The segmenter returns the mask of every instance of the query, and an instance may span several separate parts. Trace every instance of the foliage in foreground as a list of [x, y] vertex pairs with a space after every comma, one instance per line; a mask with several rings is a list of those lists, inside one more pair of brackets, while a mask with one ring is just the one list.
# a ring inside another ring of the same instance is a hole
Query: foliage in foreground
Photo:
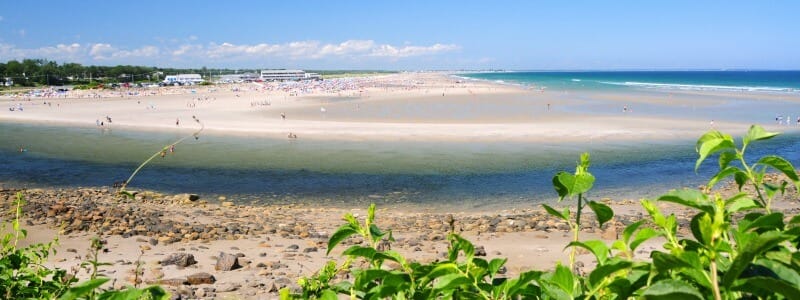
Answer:
[[123, 290], [106, 290], [100, 287], [110, 279], [97, 276], [97, 267], [108, 264], [97, 261], [97, 255], [102, 246], [98, 238], [94, 240], [91, 248], [93, 255], [92, 260], [85, 262], [82, 266], [89, 267], [92, 275], [90, 279], [79, 283], [74, 274], [69, 274], [63, 269], [45, 267], [44, 264], [51, 253], [56, 254], [53, 248], [57, 243], [57, 239], [45, 244], [41, 243], [19, 248], [18, 243], [26, 237], [27, 231], [20, 226], [20, 221], [24, 199], [22, 193], [17, 193], [15, 202], [14, 219], [3, 223], [1, 232], [5, 232], [11, 226], [10, 232], [2, 236], [0, 252], [0, 299], [59, 299], [63, 300], [84, 299], [108, 299], [125, 300], [148, 299], [169, 299], [169, 296], [164, 289], [158, 286], [152, 286], [144, 288], [129, 287]]
[[[560, 172], [553, 177], [553, 184], [561, 200], [577, 197], [574, 217], [569, 207], [560, 211], [544, 204], [548, 213], [569, 223], [575, 239], [566, 246], [572, 248], [569, 267], [559, 264], [551, 271], [527, 271], [512, 279], [499, 275], [506, 259], [496, 258], [488, 261], [474, 256], [474, 244], [454, 233], [448, 235], [449, 249], [446, 259], [428, 264], [411, 262], [396, 251], [386, 249], [383, 245], [393, 241], [391, 232], [380, 229], [375, 223], [375, 205], [371, 205], [363, 225], [351, 213], [345, 216], [346, 223], [329, 238], [328, 253], [350, 236], [358, 236], [363, 241], [343, 251], [344, 261], [340, 266], [333, 260], [314, 275], [299, 280], [301, 292], [293, 294], [287, 289], [281, 290], [281, 298], [337, 299], [340, 295], [358, 299], [392, 298], [401, 299], [576, 299], [624, 299], [633, 297], [651, 299], [800, 299], [800, 216], [788, 217], [770, 208], [774, 197], [785, 192], [789, 182], [766, 182], [766, 170], [780, 171], [797, 188], [800, 184], [795, 168], [780, 156], [765, 156], [748, 165], [744, 152], [752, 142], [777, 136], [754, 124], [743, 139], [739, 149], [731, 136], [715, 131], [706, 132], [697, 142], [698, 166], [711, 155], [719, 154], [719, 171], [712, 177], [704, 190], [674, 190], [654, 200], [642, 200], [641, 204], [649, 216], [649, 220], [642, 220], [625, 227], [620, 239], [609, 244], [599, 240], [579, 240], [582, 210], [588, 205], [601, 225], [614, 217], [611, 208], [601, 203], [586, 200], [586, 194], [593, 186], [594, 178], [588, 170], [590, 161], [587, 153], [582, 156], [575, 173]], [[690, 208], [696, 213], [690, 222], [691, 236], [678, 235], [678, 218], [673, 214], [665, 215], [657, 207], [657, 202], [669, 202]], [[584, 248], [594, 256], [598, 265], [584, 276], [574, 270], [576, 248]], [[657, 237], [664, 240], [663, 251], [652, 251], [649, 258], [634, 257], [636, 250], [643, 242]], [[726, 178], [733, 178], [740, 192], [727, 199], [709, 189]], [[751, 187], [751, 193], [743, 192], [745, 186]]]

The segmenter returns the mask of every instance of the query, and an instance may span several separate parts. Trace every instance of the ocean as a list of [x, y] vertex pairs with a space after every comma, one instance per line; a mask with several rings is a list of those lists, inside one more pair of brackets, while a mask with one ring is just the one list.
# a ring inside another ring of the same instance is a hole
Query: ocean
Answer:
[[464, 73], [458, 75], [466, 78], [479, 79], [511, 84], [517, 84], [537, 88], [544, 88], [550, 90], [610, 90], [627, 88], [683, 91], [739, 91], [800, 94], [800, 71], [589, 71], [581, 72], [571, 71], [557, 72], [500, 72], [478, 73]]

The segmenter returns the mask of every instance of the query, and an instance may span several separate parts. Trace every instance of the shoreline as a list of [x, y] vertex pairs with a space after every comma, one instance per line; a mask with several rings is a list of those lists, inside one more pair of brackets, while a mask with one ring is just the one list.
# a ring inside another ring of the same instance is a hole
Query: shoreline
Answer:
[[[146, 191], [137, 192], [135, 199], [122, 198], [107, 188], [96, 188], [19, 190], [12, 188], [0, 188], [0, 218], [10, 221], [14, 196], [18, 191], [24, 193], [23, 226], [30, 234], [19, 246], [50, 241], [58, 235], [57, 254], [50, 256], [45, 266], [61, 268], [84, 279], [88, 275], [77, 266], [85, 260], [91, 238], [98, 237], [105, 242], [99, 260], [114, 263], [100, 268], [100, 274], [113, 279], [108, 287], [120, 288], [133, 283], [137, 262], [142, 263], [140, 279], [143, 284], [160, 284], [173, 293], [197, 297], [236, 295], [248, 299], [277, 297], [277, 291], [282, 287], [296, 288], [296, 280], [302, 276], [310, 276], [330, 259], [342, 262], [341, 252], [357, 240], [350, 239], [325, 256], [328, 238], [344, 221], [340, 218], [346, 213], [353, 213], [360, 221], [366, 214], [366, 207], [356, 208], [323, 207], [306, 204], [272, 205], [237, 205], [225, 198], [200, 199], [190, 194], [164, 194]], [[390, 247], [415, 261], [429, 262], [437, 259], [447, 251], [448, 222], [453, 219], [455, 231], [473, 242], [488, 259], [499, 257], [508, 258], [505, 275], [512, 276], [531, 269], [552, 269], [558, 261], [566, 261], [568, 254], [564, 247], [571, 239], [567, 224], [546, 214], [542, 208], [486, 210], [478, 212], [415, 212], [378, 204], [376, 222], [382, 229], [391, 229], [396, 240]], [[599, 239], [609, 243], [618, 237], [626, 225], [644, 218], [643, 210], [637, 201], [604, 199], [615, 211], [614, 219], [600, 228], [589, 213], [585, 216], [581, 239]], [[660, 201], [658, 205], [665, 213], [675, 213], [680, 221], [679, 233], [686, 235], [691, 234], [687, 225], [693, 211]], [[800, 200], [792, 188], [774, 202], [776, 210], [794, 214], [800, 213]], [[231, 270], [215, 270], [222, 253], [238, 256], [238, 267]], [[650, 251], [660, 248], [663, 241], [651, 239], [635, 255], [644, 260]], [[186, 276], [204, 273], [214, 278], [210, 284], [186, 284]], [[164, 262], [177, 255], [190, 255], [195, 262], [182, 266]], [[582, 253], [576, 256], [583, 269], [590, 270], [594, 264], [592, 254]], [[723, 194], [733, 194], [737, 188], [729, 184], [718, 189]], [[555, 208], [573, 205], [573, 201], [564, 201]]]
[[[266, 136], [283, 139], [290, 133], [302, 139], [327, 140], [478, 141], [498, 142], [507, 141], [536, 142], [544, 139], [550, 142], [584, 142], [596, 139], [614, 141], [692, 139], [710, 128], [709, 121], [681, 114], [655, 115], [648, 113], [621, 113], [622, 104], [659, 105], [678, 111], [681, 105], [665, 102], [659, 97], [642, 98], [632, 94], [627, 96], [600, 92], [591, 96], [597, 98], [589, 102], [581, 92], [574, 95], [555, 92], [536, 92], [489, 82], [456, 83], [448, 74], [407, 74], [403, 73], [362, 79], [349, 86], [346, 80], [336, 82], [350, 90], [297, 87], [292, 85], [266, 84], [234, 85], [215, 87], [168, 88], [159, 95], [147, 96], [131, 96], [116, 92], [120, 97], [88, 98], [36, 98], [34, 102], [3, 98], [0, 105], [28, 105], [23, 112], [4, 111], [0, 113], [0, 122], [73, 126], [82, 124], [89, 127], [106, 116], [114, 118], [113, 127], [127, 130], [172, 132], [176, 129], [182, 132], [191, 132], [196, 126], [190, 117], [195, 116], [203, 121], [208, 133], [238, 136]], [[743, 133], [750, 122], [715, 120], [713, 127], [732, 134]], [[694, 101], [697, 96], [690, 96], [684, 101]], [[795, 126], [775, 128], [794, 130]]]

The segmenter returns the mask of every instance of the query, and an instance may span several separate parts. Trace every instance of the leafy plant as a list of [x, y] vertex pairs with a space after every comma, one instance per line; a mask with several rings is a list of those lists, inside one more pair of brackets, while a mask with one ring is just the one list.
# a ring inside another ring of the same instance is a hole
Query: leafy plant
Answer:
[[169, 299], [169, 296], [164, 289], [158, 286], [152, 286], [142, 289], [130, 287], [124, 290], [105, 290], [100, 287], [110, 279], [97, 276], [97, 267], [107, 264], [98, 262], [98, 254], [102, 246], [100, 239], [92, 240], [93, 259], [83, 264], [91, 267], [92, 273], [90, 280], [78, 283], [76, 278], [62, 269], [45, 267], [44, 264], [51, 253], [56, 254], [53, 248], [57, 243], [57, 238], [46, 244], [41, 243], [35, 244], [22, 248], [18, 247], [18, 242], [27, 236], [27, 231], [20, 226], [20, 220], [24, 203], [23, 193], [18, 192], [14, 204], [14, 218], [9, 222], [3, 222], [1, 231], [5, 231], [10, 222], [11, 232], [4, 235], [0, 241], [0, 298], [5, 299], [58, 299], [62, 300], [85, 299], [112, 299], [125, 300], [148, 299]]
[[[500, 271], [507, 260], [498, 257], [489, 261], [475, 257], [474, 244], [452, 232], [448, 237], [449, 249], [445, 259], [428, 264], [410, 262], [397, 252], [381, 247], [382, 243], [392, 241], [391, 232], [378, 229], [374, 222], [374, 204], [370, 206], [366, 219], [362, 225], [351, 213], [345, 216], [346, 223], [330, 237], [328, 252], [352, 236], [360, 236], [361, 241], [342, 252], [346, 262], [338, 266], [333, 260], [312, 277], [299, 279], [301, 293], [293, 294], [287, 289], [281, 290], [281, 298], [336, 299], [342, 294], [354, 299], [392, 298], [399, 299], [576, 299], [800, 299], [800, 216], [787, 217], [771, 210], [771, 200], [777, 192], [785, 193], [786, 181], [779, 184], [767, 182], [766, 169], [775, 169], [798, 186], [796, 169], [786, 160], [777, 156], [765, 156], [749, 166], [744, 158], [745, 149], [752, 141], [765, 140], [776, 136], [754, 125], [743, 139], [743, 148], [737, 149], [731, 137], [714, 130], [705, 134], [697, 142], [698, 158], [696, 168], [710, 155], [720, 152], [720, 170], [703, 190], [674, 190], [653, 200], [642, 200], [641, 204], [650, 219], [632, 223], [624, 229], [620, 238], [609, 245], [599, 240], [579, 240], [582, 210], [588, 205], [594, 212], [600, 226], [613, 218], [613, 210], [605, 204], [587, 200], [585, 194], [593, 187], [594, 177], [588, 172], [589, 154], [583, 154], [574, 173], [558, 172], [552, 181], [560, 200], [577, 197], [574, 220], [569, 207], [560, 211], [543, 204], [548, 213], [570, 225], [574, 238], [567, 246], [571, 248], [569, 267], [559, 264], [551, 271], [527, 271], [514, 278], [506, 278]], [[657, 202], [667, 202], [690, 208], [696, 213], [689, 222], [690, 237], [679, 234], [679, 218], [674, 214], [665, 215], [657, 206]], [[586, 274], [575, 273], [575, 252], [576, 248], [583, 248], [593, 255], [598, 264]], [[711, 186], [728, 177], [732, 177], [741, 190], [726, 199], [718, 193], [711, 194]], [[657, 237], [664, 238], [663, 249], [652, 251], [648, 260], [635, 259], [634, 255], [642, 243]], [[747, 183], [753, 184], [753, 195], [742, 192], [742, 186]], [[730, 165], [735, 159], [742, 165], [738, 167]]]
[[[740, 190], [749, 183], [753, 186], [757, 196], [758, 204], [769, 213], [771, 209], [771, 202], [778, 191], [783, 194], [787, 185], [786, 180], [779, 183], [764, 182], [767, 169], [772, 169], [781, 173], [793, 182], [796, 188], [800, 189], [800, 178], [791, 163], [780, 156], [770, 155], [762, 157], [752, 164], [748, 164], [745, 158], [746, 149], [752, 142], [771, 139], [780, 133], [766, 132], [761, 126], [752, 125], [747, 133], [742, 139], [742, 148], [737, 148], [732, 136], [713, 130], [703, 135], [696, 143], [696, 148], [699, 155], [695, 167], [695, 171], [708, 156], [719, 153], [719, 171], [709, 180], [706, 193], [719, 182], [732, 176]], [[733, 165], [732, 162], [738, 162], [740, 166]]]
[[[568, 246], [573, 246], [570, 255], [570, 269], [574, 268], [577, 247], [582, 247], [592, 250], [591, 245], [596, 245], [596, 243], [587, 244], [579, 242], [579, 234], [581, 230], [581, 218], [583, 209], [588, 205], [594, 212], [599, 225], [601, 226], [613, 218], [613, 210], [605, 204], [594, 201], [585, 201], [585, 195], [593, 186], [595, 178], [588, 170], [590, 163], [590, 155], [587, 153], [583, 153], [577, 166], [574, 174], [563, 172], [558, 172], [552, 179], [553, 185], [559, 196], [559, 203], [566, 198], [577, 197], [576, 211], [574, 220], [570, 218], [571, 214], [569, 207], [565, 207], [563, 211], [559, 211], [549, 205], [541, 204], [549, 214], [568, 223], [573, 233], [573, 242]], [[596, 250], [603, 251], [601, 248]]]

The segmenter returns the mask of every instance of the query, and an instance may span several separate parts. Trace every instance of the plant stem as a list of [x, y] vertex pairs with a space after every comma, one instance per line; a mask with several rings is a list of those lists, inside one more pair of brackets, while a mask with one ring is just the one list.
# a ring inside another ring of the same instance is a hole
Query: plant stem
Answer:
[[[576, 216], [575, 225], [573, 228], [573, 236], [574, 234], [573, 241], [579, 241], [579, 233], [581, 229], [581, 223], [582, 205], [583, 207], [582, 198], [582, 193], [578, 195], [578, 202]], [[570, 255], [570, 270], [574, 271], [575, 259], [577, 251], [577, 247], [573, 246]]]
[[120, 193], [125, 192], [127, 186], [132, 180], [139, 171], [153, 159], [169, 149], [170, 147], [175, 146], [179, 144], [188, 138], [195, 137], [204, 130], [204, 124], [197, 119], [194, 119], [201, 125], [200, 129], [190, 135], [188, 135], [170, 144], [165, 146], [160, 150], [156, 152], [150, 157], [137, 167], [135, 170], [125, 182], [123, 182], [119, 190]]
[[718, 280], [717, 271], [716, 258], [712, 259], [710, 265], [711, 281], [712, 289], [714, 293], [714, 299], [717, 300], [721, 300], [721, 295], [720, 293]]
[[23, 201], [23, 194], [19, 191], [16, 196], [17, 196], [15, 215], [16, 228], [13, 228], [15, 232], [14, 246], [13, 248], [14, 252], [17, 248], [17, 245], [20, 238], [21, 229], [20, 231], [19, 228], [19, 224], [21, 216], [21, 205]]

